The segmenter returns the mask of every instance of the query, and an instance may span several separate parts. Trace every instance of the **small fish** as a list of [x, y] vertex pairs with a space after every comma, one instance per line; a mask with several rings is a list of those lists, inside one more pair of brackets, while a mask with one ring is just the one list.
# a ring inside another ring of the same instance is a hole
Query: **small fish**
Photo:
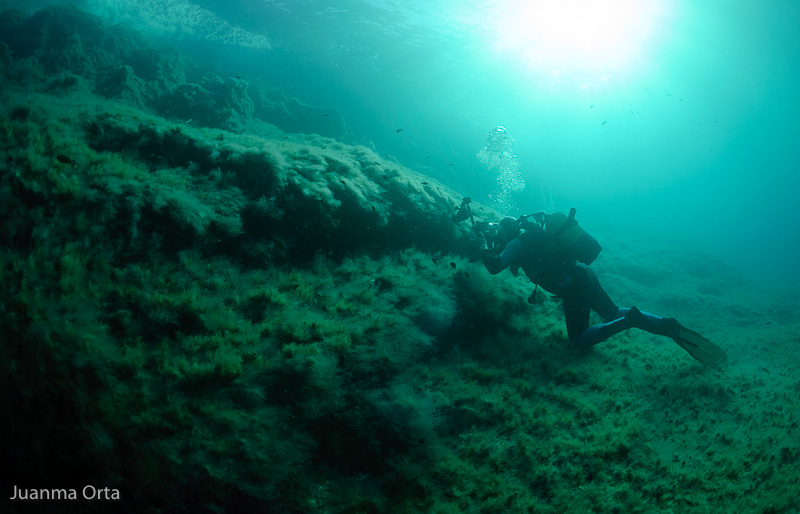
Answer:
[[426, 181], [424, 181], [423, 180], [422, 185], [426, 185], [426, 186], [430, 184]]
[[457, 265], [456, 264], [455, 262], [450, 262], [449, 264], [452, 269], [455, 269]]
[[592, 106], [591, 104], [589, 108], [591, 108], [589, 109], [594, 108], [594, 104], [592, 104]]
[[323, 114], [324, 117], [328, 117], [330, 115], [328, 114]]
[[601, 126], [607, 124], [607, 120], [606, 120], [602, 122], [601, 125]]
[[399, 128], [394, 132], [399, 133], [401, 132], [405, 129], [401, 128]]
[[62, 154], [58, 154], [56, 158], [60, 163], [68, 165], [74, 165], [76, 161], [74, 161], [68, 157]]
[[468, 272], [465, 272], [466, 277], [469, 278], [470, 278], [470, 276]]
[[240, 76], [238, 75], [236, 75], [236, 78], [240, 80], [241, 80]]
[[448, 166], [454, 166], [454, 163], [449, 163]]
[[432, 257], [431, 259], [434, 264], [438, 264], [438, 262], [436, 258]]

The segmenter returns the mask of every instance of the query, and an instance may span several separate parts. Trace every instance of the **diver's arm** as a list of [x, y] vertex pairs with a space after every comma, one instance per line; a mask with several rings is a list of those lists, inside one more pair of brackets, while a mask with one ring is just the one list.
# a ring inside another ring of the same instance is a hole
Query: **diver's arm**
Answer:
[[515, 238], [508, 243], [503, 251], [498, 255], [493, 254], [489, 251], [485, 251], [482, 256], [483, 263], [488, 271], [492, 274], [497, 274], [508, 267], [512, 264], [517, 261], [522, 249], [521, 241], [517, 238]]

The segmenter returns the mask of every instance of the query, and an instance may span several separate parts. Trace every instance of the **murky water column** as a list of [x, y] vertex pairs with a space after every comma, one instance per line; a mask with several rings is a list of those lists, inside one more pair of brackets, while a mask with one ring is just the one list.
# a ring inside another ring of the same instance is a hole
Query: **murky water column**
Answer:
[[510, 137], [504, 127], [498, 126], [489, 132], [486, 138], [487, 144], [477, 154], [478, 159], [486, 166], [488, 170], [497, 174], [497, 189], [488, 196], [492, 199], [492, 206], [504, 213], [510, 213], [517, 209], [513, 199], [514, 194], [522, 191], [526, 185], [519, 168], [519, 162], [513, 151], [514, 139]]

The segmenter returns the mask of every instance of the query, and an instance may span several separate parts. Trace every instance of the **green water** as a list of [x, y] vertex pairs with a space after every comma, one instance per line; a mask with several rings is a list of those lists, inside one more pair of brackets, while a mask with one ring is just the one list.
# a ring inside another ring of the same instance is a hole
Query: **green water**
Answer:
[[[800, 281], [795, 264], [800, 257], [797, 192], [798, 78], [798, 6], [791, 2], [654, 1], [650, 2], [571, 2], [557, 11], [543, 2], [339, 2], [334, 9], [317, 2], [253, 3], [199, 2], [222, 17], [269, 38], [275, 46], [271, 53], [241, 56], [237, 62], [314, 101], [339, 108], [360, 142], [373, 141], [381, 152], [392, 154], [408, 165], [445, 181], [466, 195], [485, 199], [497, 185], [496, 178], [474, 158], [489, 130], [502, 124], [516, 141], [515, 149], [529, 189], [517, 195], [518, 212], [576, 207], [596, 228], [623, 237], [662, 237], [683, 239], [712, 251], [756, 278], [785, 285]], [[542, 26], [551, 26], [550, 40], [535, 33]], [[537, 16], [552, 16], [552, 21], [537, 22]], [[579, 37], [581, 26], [589, 36]]]

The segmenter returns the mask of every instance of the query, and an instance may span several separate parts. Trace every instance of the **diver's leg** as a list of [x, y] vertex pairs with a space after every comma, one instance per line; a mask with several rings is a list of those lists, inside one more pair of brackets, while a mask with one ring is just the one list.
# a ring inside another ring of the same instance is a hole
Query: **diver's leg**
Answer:
[[569, 285], [560, 292], [563, 302], [567, 332], [568, 337], [570, 341], [578, 337], [589, 327], [590, 311], [590, 299], [587, 294], [590, 287], [590, 279], [584, 270], [589, 268], [582, 268], [576, 265], [568, 271], [567, 278]]
[[591, 308], [610, 323], [598, 325], [596, 329], [590, 332], [587, 336], [594, 332], [594, 339], [599, 342], [628, 328], [639, 328], [654, 334], [675, 337], [681, 326], [672, 318], [664, 318], [647, 312], [641, 311], [635, 307], [627, 308], [618, 308], [601, 286], [594, 271], [587, 267], [585, 272], [588, 279], [586, 283], [587, 294], [591, 301]]
[[[572, 284], [564, 291], [564, 302], [568, 336], [571, 343], [581, 347], [588, 347], [593, 346], [630, 327], [629, 321], [621, 314], [619, 309], [600, 286], [596, 276], [587, 266], [577, 265], [571, 271]], [[589, 326], [590, 309], [596, 310], [608, 323]]]
[[630, 327], [629, 320], [624, 316], [603, 324], [599, 324], [587, 327], [581, 334], [576, 337], [570, 337], [570, 342], [581, 347], [586, 347], [593, 346], [600, 343]]
[[586, 331], [589, 326], [590, 309], [583, 298], [577, 297], [572, 294], [565, 293], [563, 297], [565, 318], [567, 333], [569, 340], [573, 341], [578, 338]]
[[629, 328], [639, 328], [654, 334], [672, 337], [677, 337], [680, 326], [674, 318], [663, 318], [647, 312], [640, 311], [635, 307], [618, 309], [618, 314], [616, 318], [606, 323], [586, 327], [577, 337], [570, 336], [570, 341], [580, 346], [593, 346]]
[[624, 316], [620, 311], [619, 307], [612, 300], [602, 287], [594, 271], [586, 266], [585, 271], [587, 278], [586, 294], [589, 299], [591, 308], [601, 316], [606, 321], [612, 321]]
[[647, 312], [641, 311], [637, 307], [632, 307], [628, 309], [620, 309], [620, 313], [628, 311], [623, 314], [629, 321], [631, 328], [638, 328], [657, 335], [662, 335], [672, 337], [677, 337], [681, 327], [674, 318], [664, 318]]

